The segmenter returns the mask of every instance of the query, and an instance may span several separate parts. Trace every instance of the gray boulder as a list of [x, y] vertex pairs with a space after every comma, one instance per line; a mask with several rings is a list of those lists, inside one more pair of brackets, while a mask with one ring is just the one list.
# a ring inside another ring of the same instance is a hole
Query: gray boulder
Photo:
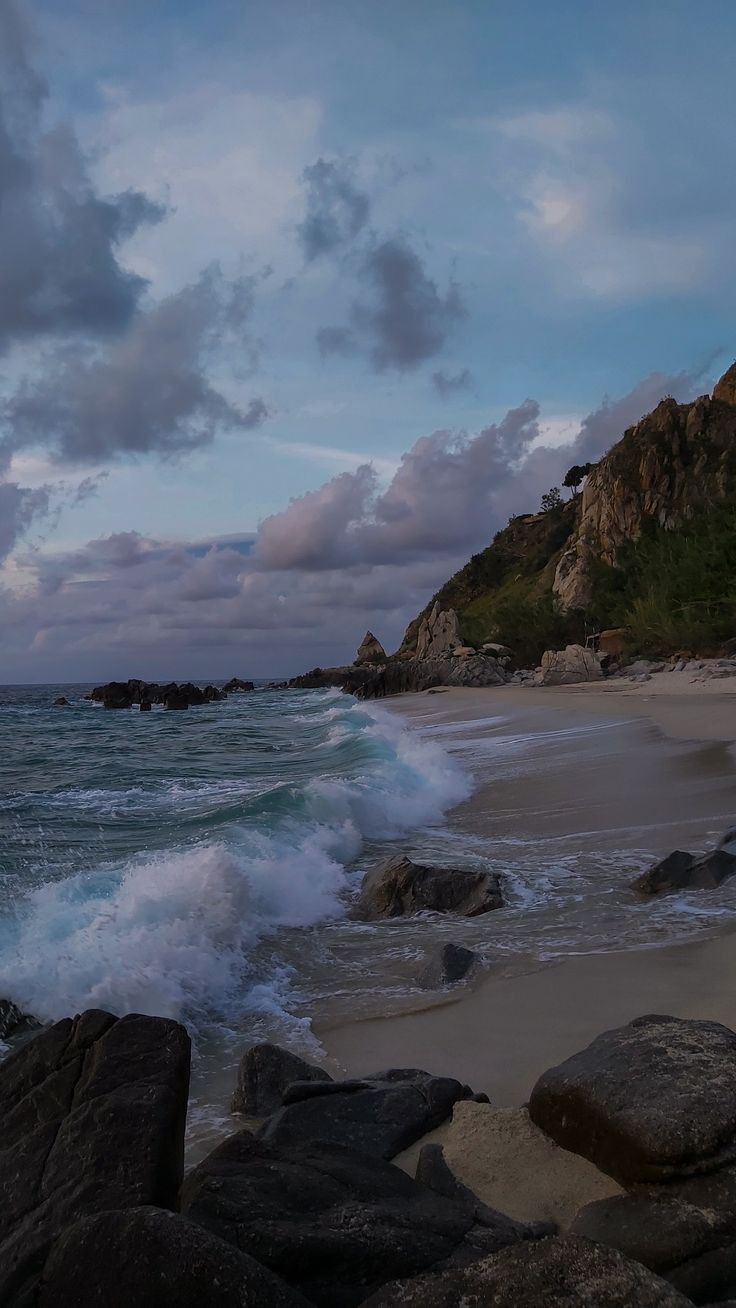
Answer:
[[332, 1081], [328, 1073], [289, 1051], [264, 1041], [250, 1047], [242, 1057], [239, 1065], [237, 1086], [231, 1102], [231, 1111], [254, 1117], [267, 1116], [281, 1107], [284, 1091], [292, 1082]]
[[365, 1301], [364, 1308], [460, 1308], [571, 1308], [691, 1308], [690, 1301], [646, 1268], [626, 1258], [618, 1251], [593, 1244], [579, 1237], [567, 1236], [513, 1246], [467, 1267], [454, 1269], [440, 1274], [389, 1284]]
[[477, 961], [477, 953], [463, 946], [450, 942], [443, 946], [420, 973], [419, 984], [426, 989], [435, 989], [459, 982], [472, 970]]
[[736, 856], [730, 853], [727, 848], [719, 848], [698, 857], [683, 851], [675, 851], [634, 881], [633, 886], [639, 894], [652, 895], [690, 888], [713, 889], [736, 872]]
[[532, 1092], [528, 1110], [532, 1121], [564, 1148], [588, 1158], [601, 1170], [623, 1183], [672, 1180], [715, 1170], [736, 1158], [736, 1034], [715, 1022], [682, 1020], [664, 1016], [646, 1016], [599, 1036], [587, 1048], [540, 1076]]
[[54, 1245], [47, 1260], [34, 1308], [153, 1308], [307, 1308], [307, 1301], [255, 1260], [191, 1222], [160, 1209], [146, 1206], [130, 1210], [107, 1211], [87, 1217], [67, 1228]]
[[600, 657], [596, 652], [578, 645], [568, 645], [563, 651], [549, 650], [542, 655], [540, 684], [544, 686], [567, 685], [602, 680], [603, 674]]
[[736, 1239], [736, 1231], [732, 1215], [692, 1203], [680, 1197], [669, 1195], [669, 1187], [661, 1186], [658, 1193], [637, 1193], [615, 1196], [586, 1205], [576, 1216], [570, 1228], [571, 1232], [605, 1245], [619, 1249], [622, 1253], [664, 1276], [679, 1265]]
[[315, 1081], [290, 1086], [284, 1097], [284, 1107], [269, 1117], [259, 1130], [259, 1138], [283, 1147], [296, 1146], [305, 1140], [340, 1144], [381, 1159], [390, 1159], [448, 1118], [455, 1102], [472, 1097], [470, 1088], [451, 1078], [438, 1077], [413, 1069], [396, 1069], [363, 1080]]
[[437, 600], [428, 615], [420, 623], [418, 631], [416, 653], [417, 659], [425, 659], [448, 654], [455, 648], [462, 644], [457, 613], [452, 609], [442, 610]]
[[493, 873], [457, 868], [442, 868], [416, 863], [406, 857], [400, 857], [366, 875], [353, 916], [361, 920], [372, 920], [409, 915], [424, 911], [446, 912], [475, 917], [503, 906], [499, 877]]
[[505, 1230], [479, 1224], [469, 1203], [433, 1193], [390, 1164], [344, 1147], [303, 1140], [282, 1148], [243, 1131], [223, 1143], [189, 1175], [183, 1187], [182, 1206], [187, 1218], [229, 1242], [275, 1272], [319, 1308], [352, 1308], [390, 1279], [442, 1268], [450, 1260], [469, 1262], [497, 1249], [506, 1237]]
[[72, 1222], [105, 1208], [126, 1208], [149, 1204], [164, 1208], [174, 1208], [183, 1171], [183, 1145], [189, 1078], [190, 1043], [185, 1029], [176, 1022], [136, 1015], [120, 1018], [92, 1009], [73, 1020], [67, 1019], [43, 1030], [0, 1064], [0, 1117], [4, 1126], [0, 1154], [0, 1303], [6, 1306], [29, 1302], [48, 1248]]

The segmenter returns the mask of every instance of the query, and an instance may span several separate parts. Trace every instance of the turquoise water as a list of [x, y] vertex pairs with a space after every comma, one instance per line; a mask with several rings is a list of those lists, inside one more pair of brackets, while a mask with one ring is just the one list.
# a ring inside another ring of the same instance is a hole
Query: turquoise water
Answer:
[[[92, 1007], [168, 1015], [185, 1021], [196, 1038], [245, 1027], [249, 1014], [287, 1012], [298, 966], [281, 960], [280, 935], [345, 916], [348, 895], [366, 852], [440, 819], [471, 790], [466, 773], [439, 745], [404, 731], [395, 717], [335, 692], [254, 692], [182, 713], [125, 711], [109, 712], [85, 699], [86, 685], [0, 688], [0, 992], [45, 1021]], [[69, 708], [53, 707], [53, 698], [63, 694], [72, 702]]]

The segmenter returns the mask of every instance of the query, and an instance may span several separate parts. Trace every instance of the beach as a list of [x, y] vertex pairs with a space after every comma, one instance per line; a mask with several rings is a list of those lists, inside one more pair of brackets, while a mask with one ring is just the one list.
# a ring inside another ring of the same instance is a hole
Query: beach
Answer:
[[[428, 996], [415, 991], [413, 1008], [398, 1013], [361, 1015], [358, 1020], [320, 1021], [316, 1029], [330, 1066], [352, 1076], [391, 1066], [412, 1066], [460, 1078], [504, 1108], [524, 1104], [539, 1073], [581, 1048], [603, 1030], [650, 1012], [714, 1019], [736, 1028], [735, 884], [642, 902], [629, 887], [646, 849], [655, 858], [675, 848], [700, 849], [714, 843], [736, 817], [736, 689], [731, 681], [698, 685], [677, 674], [663, 674], [642, 685], [614, 682], [565, 688], [452, 690], [440, 695], [407, 695], [389, 706], [416, 730], [427, 730], [456, 742], [471, 734], [477, 742], [523, 730], [527, 760], [529, 735], [538, 737], [536, 766], [513, 765], [479, 783], [471, 798], [453, 811], [448, 824], [462, 842], [474, 835], [492, 859], [516, 839], [540, 840], [540, 858], [549, 856], [550, 846], [575, 841], [578, 864], [586, 849], [607, 867], [607, 893], [598, 898], [588, 885], [579, 898], [568, 896], [569, 932], [553, 895], [546, 923], [544, 906], [531, 907], [527, 949], [505, 950], [501, 911], [444, 928], [443, 937], [480, 946], [484, 965], [471, 981]], [[525, 932], [523, 907], [513, 909], [519, 937]], [[386, 929], [399, 933], [405, 924], [389, 923]]]

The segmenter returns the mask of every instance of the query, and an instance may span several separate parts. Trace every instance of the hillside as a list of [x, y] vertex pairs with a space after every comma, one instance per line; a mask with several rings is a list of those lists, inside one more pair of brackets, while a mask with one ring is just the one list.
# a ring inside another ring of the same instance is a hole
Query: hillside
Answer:
[[580, 640], [604, 627], [626, 626], [632, 650], [668, 653], [683, 646], [707, 650], [736, 635], [736, 363], [715, 386], [713, 396], [703, 396], [686, 405], [667, 398], [624, 435], [591, 471], [581, 494], [546, 511], [516, 517], [437, 592], [426, 608], [408, 627], [399, 653], [405, 657], [415, 651], [419, 623], [435, 604], [457, 610], [463, 640], [476, 648], [486, 640], [510, 644], [521, 662], [535, 662], [545, 648]]

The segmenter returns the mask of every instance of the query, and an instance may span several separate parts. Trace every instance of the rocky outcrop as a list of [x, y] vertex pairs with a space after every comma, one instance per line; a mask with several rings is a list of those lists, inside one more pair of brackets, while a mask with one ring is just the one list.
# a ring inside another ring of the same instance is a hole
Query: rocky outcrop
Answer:
[[187, 1177], [182, 1194], [184, 1215], [274, 1271], [319, 1308], [353, 1308], [388, 1281], [400, 1276], [415, 1276], [426, 1270], [438, 1271], [452, 1261], [469, 1262], [497, 1249], [517, 1233], [500, 1221], [498, 1229], [478, 1219], [474, 1203], [437, 1194], [390, 1164], [352, 1149], [303, 1139], [283, 1148], [243, 1131], [222, 1144]]
[[6, 1306], [29, 1303], [51, 1245], [69, 1224], [103, 1209], [126, 1209], [148, 1204], [173, 1209], [182, 1178], [184, 1129], [188, 1096], [190, 1043], [183, 1026], [165, 1019], [131, 1015], [118, 1019], [108, 1013], [92, 1010], [47, 1028], [0, 1064], [0, 1114], [3, 1124], [0, 1177], [0, 1302]]
[[441, 609], [439, 602], [436, 602], [427, 617], [422, 619], [417, 636], [416, 651], [417, 659], [433, 658], [447, 654], [462, 644], [457, 613], [452, 609]]
[[247, 693], [254, 691], [254, 684], [252, 681], [244, 680], [233, 676], [222, 688], [224, 694], [241, 693]]
[[259, 1132], [259, 1138], [285, 1148], [298, 1145], [305, 1140], [343, 1145], [374, 1157], [389, 1160], [448, 1118], [455, 1103], [472, 1095], [470, 1088], [451, 1078], [436, 1077], [418, 1070], [397, 1069], [359, 1080], [313, 1081], [293, 1084], [286, 1092], [284, 1106], [266, 1121]]
[[457, 914], [470, 917], [478, 916], [503, 906], [499, 877], [495, 873], [458, 868], [444, 868], [416, 863], [406, 857], [400, 857], [368, 873], [364, 879], [353, 916], [361, 920], [373, 920], [410, 915], [425, 911]]
[[588, 1308], [687, 1308], [690, 1301], [659, 1277], [615, 1250], [596, 1245], [578, 1236], [546, 1239], [532, 1245], [514, 1246], [465, 1268], [459, 1267], [444, 1273], [390, 1284], [365, 1301], [364, 1308], [447, 1308], [493, 1306], [498, 1308]]
[[0, 998], [0, 1041], [4, 1041], [11, 1037], [17, 1036], [24, 1032], [39, 1028], [40, 1024], [34, 1016], [25, 1013], [12, 1001]]
[[548, 650], [542, 656], [540, 684], [544, 686], [567, 685], [578, 684], [602, 679], [603, 673], [600, 658], [593, 650], [586, 649], [579, 645], [569, 645], [562, 651]]
[[363, 640], [358, 648], [355, 660], [356, 664], [370, 663], [386, 659], [386, 652], [380, 642], [371, 631], [367, 631]]
[[736, 872], [736, 852], [731, 853], [725, 848], [719, 848], [697, 857], [688, 852], [676, 850], [644, 873], [633, 882], [633, 887], [638, 893], [648, 896], [685, 889], [714, 889]]
[[528, 1107], [532, 1120], [564, 1148], [580, 1154], [624, 1184], [670, 1181], [710, 1172], [736, 1161], [736, 1034], [717, 1023], [648, 1015], [598, 1037], [589, 1047], [542, 1075], [534, 1087]]
[[614, 566], [622, 545], [639, 537], [644, 519], [651, 518], [665, 528], [677, 527], [689, 517], [695, 507], [732, 495], [736, 486], [736, 406], [734, 382], [736, 365], [732, 366], [716, 386], [712, 398], [703, 395], [690, 404], [679, 404], [672, 398], [665, 399], [625, 435], [589, 474], [581, 498], [578, 526], [556, 567], [553, 591], [565, 608], [586, 608], [592, 597], [592, 565], [599, 560]]
[[421, 692], [438, 687], [472, 687], [503, 686], [508, 679], [503, 667], [497, 659], [489, 655], [476, 655], [457, 657], [449, 656], [391, 660], [378, 669], [354, 669], [360, 676], [343, 678], [342, 689], [361, 699], [380, 698], [396, 694]]
[[103, 704], [106, 709], [129, 709], [134, 705], [139, 705], [142, 710], [150, 709], [152, 704], [162, 704], [169, 709], [185, 709], [192, 705], [202, 705], [221, 701], [227, 698], [227, 692], [209, 684], [203, 688], [192, 683], [167, 683], [163, 685], [145, 682], [138, 679], [131, 679], [126, 682], [111, 682], [94, 688], [86, 698]]
[[239, 1064], [237, 1085], [231, 1103], [231, 1111], [253, 1117], [267, 1116], [281, 1108], [284, 1092], [293, 1082], [332, 1081], [328, 1073], [289, 1051], [267, 1042], [263, 1042], [250, 1047], [242, 1057]]

